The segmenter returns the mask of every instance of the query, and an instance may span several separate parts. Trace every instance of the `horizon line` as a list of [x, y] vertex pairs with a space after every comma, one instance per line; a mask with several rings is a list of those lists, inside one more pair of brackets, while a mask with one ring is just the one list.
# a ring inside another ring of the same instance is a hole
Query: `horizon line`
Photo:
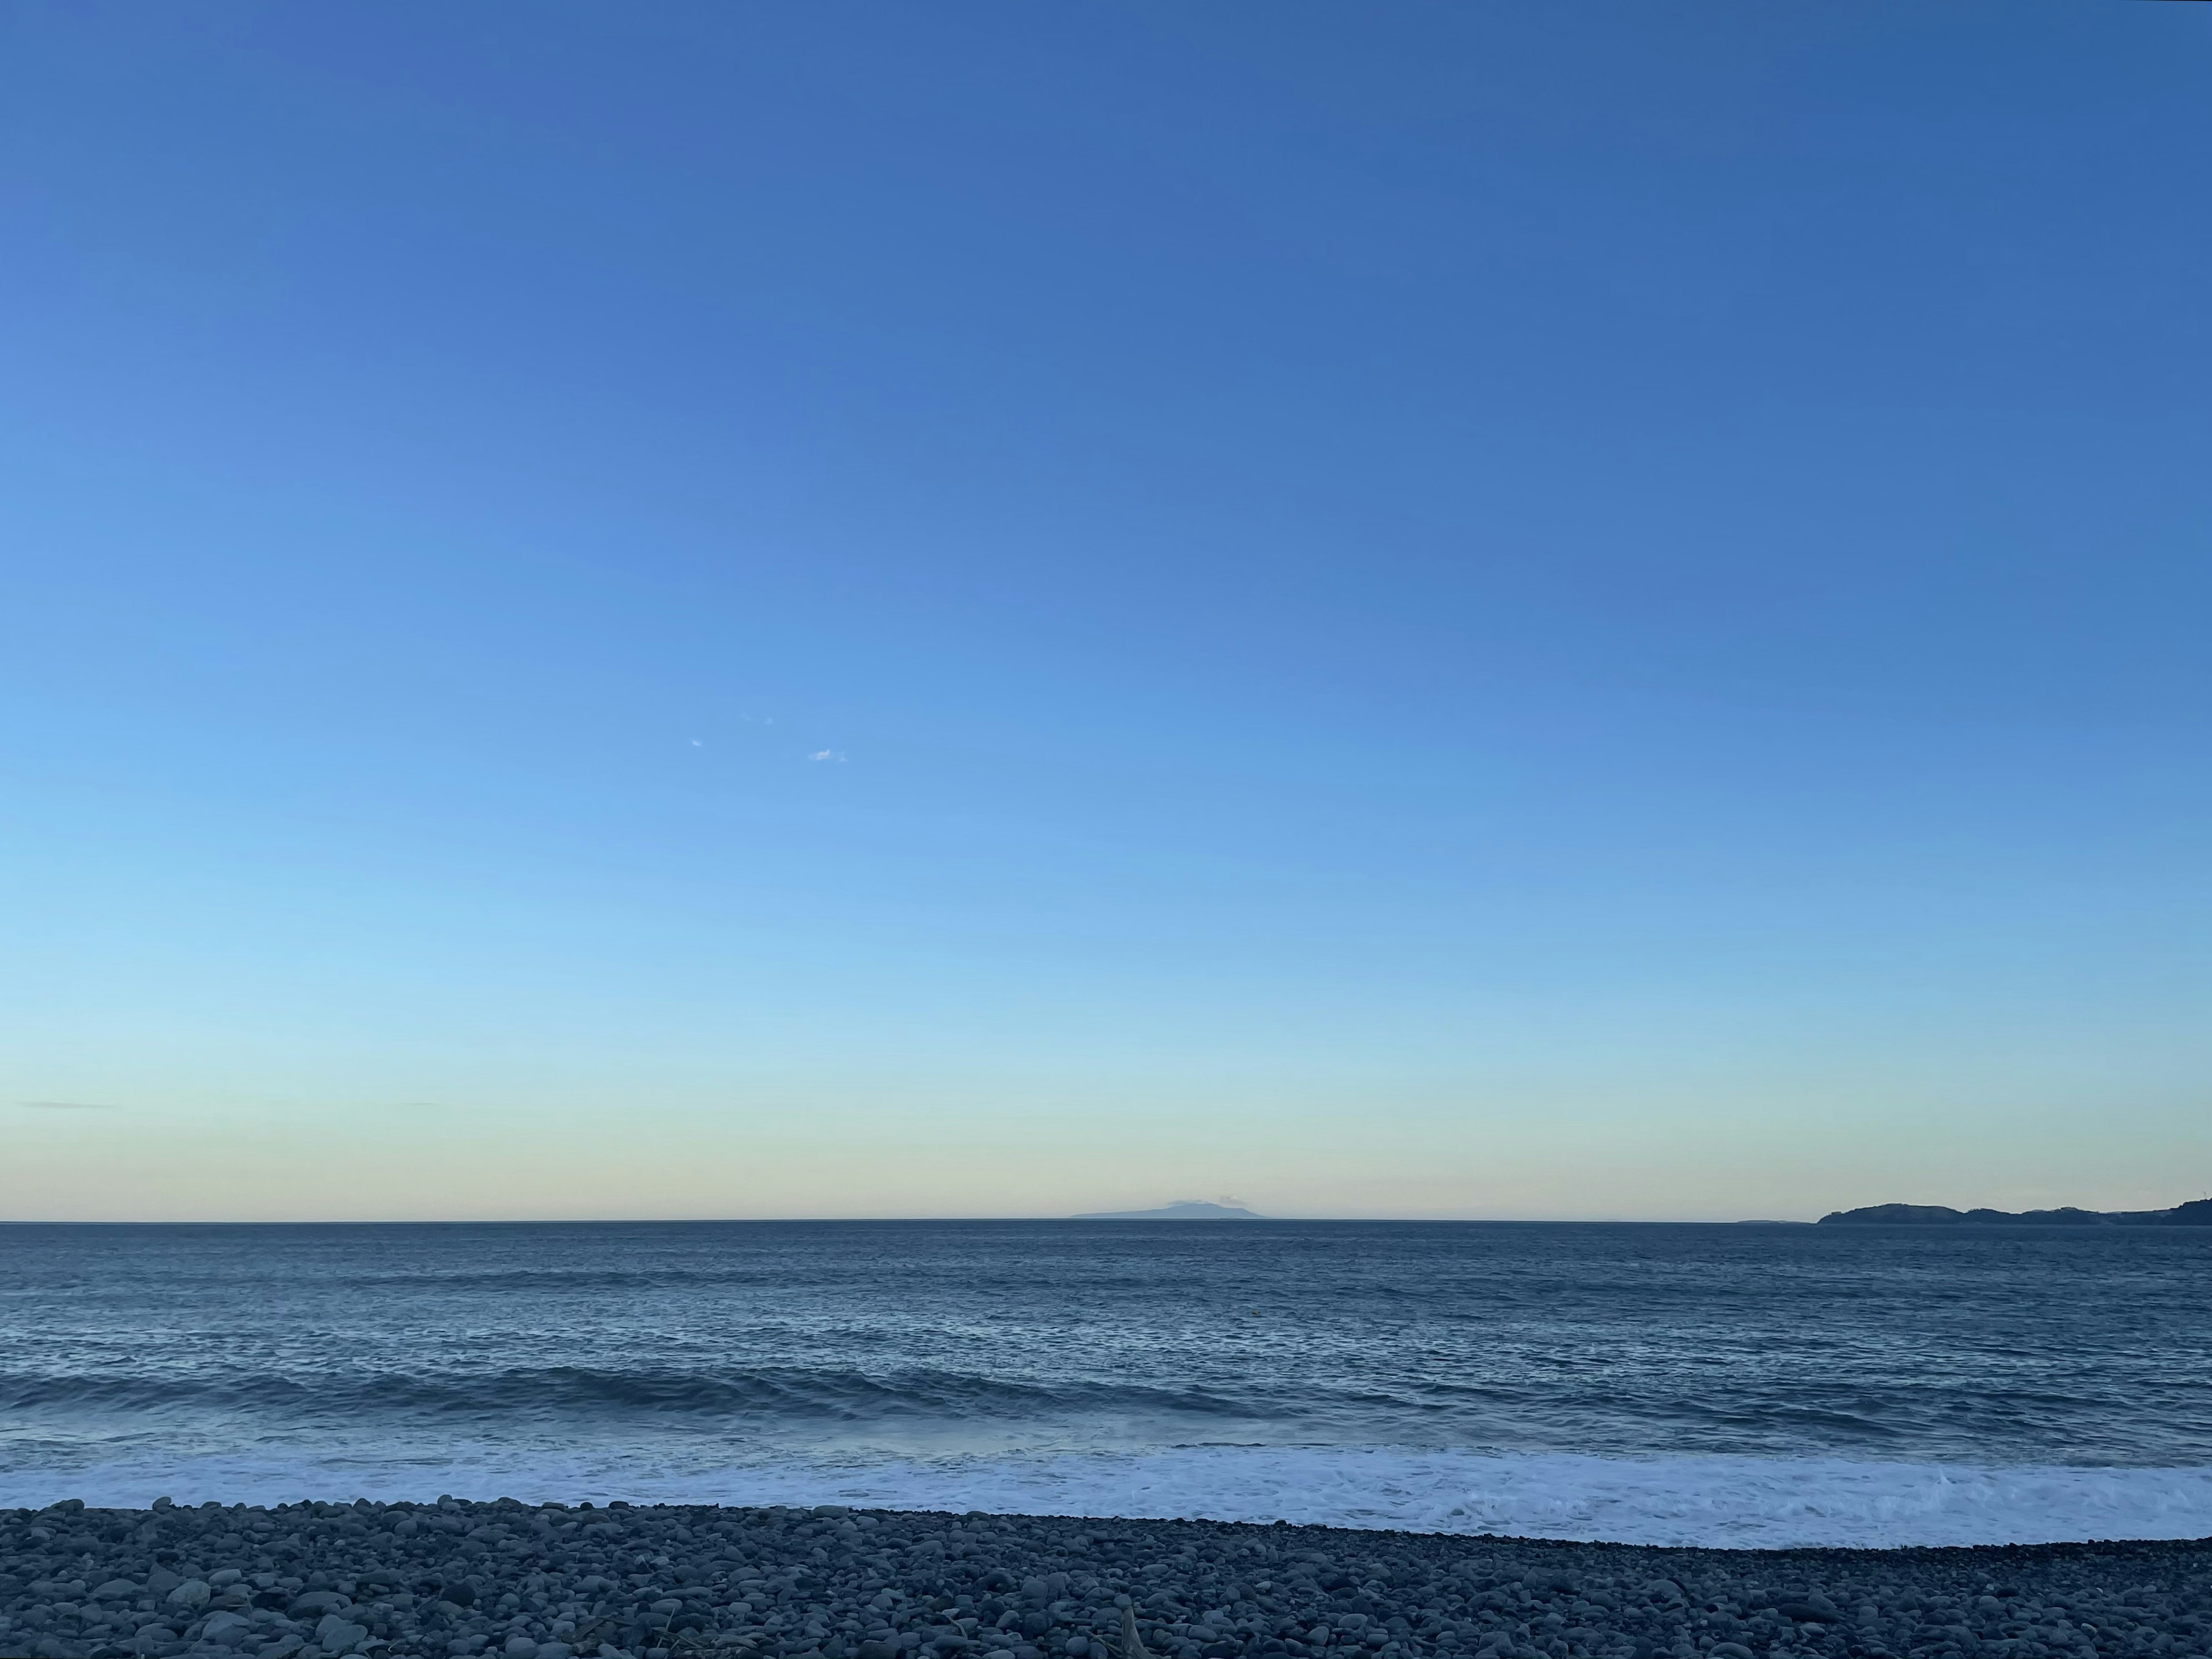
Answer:
[[529, 1225], [911, 1224], [923, 1223], [1051, 1223], [1155, 1221], [1180, 1227], [1249, 1221], [1298, 1224], [1638, 1225], [1815, 1225], [1818, 1220], [1771, 1217], [1720, 1218], [1674, 1218], [1310, 1215], [1260, 1215], [1191, 1218], [1133, 1217], [1113, 1212], [1039, 1215], [787, 1216], [475, 1217], [170, 1218], [0, 1218], [0, 1226], [90, 1226]]
[[1180, 1227], [1243, 1221], [1303, 1225], [1487, 1225], [1813, 1226], [1819, 1219], [1768, 1217], [1735, 1218], [1510, 1217], [1320, 1215], [1194, 1218], [1126, 1218], [1108, 1213], [1068, 1215], [483, 1217], [163, 1218], [0, 1218], [0, 1227], [76, 1226], [186, 1227], [191, 1226], [391, 1226], [907, 1225], [916, 1224], [1107, 1223], [1127, 1226], [1132, 1218]]

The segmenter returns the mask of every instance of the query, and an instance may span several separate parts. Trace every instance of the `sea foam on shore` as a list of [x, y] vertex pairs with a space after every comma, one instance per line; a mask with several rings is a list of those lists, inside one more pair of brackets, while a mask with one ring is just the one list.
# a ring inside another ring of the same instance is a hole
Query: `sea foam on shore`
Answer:
[[39, 1505], [72, 1497], [99, 1504], [141, 1506], [155, 1500], [280, 1503], [317, 1492], [392, 1501], [511, 1496], [526, 1500], [809, 1505], [828, 1503], [892, 1509], [1273, 1522], [1669, 1546], [1734, 1547], [1951, 1546], [2212, 1536], [2212, 1468], [2029, 1468], [1721, 1456], [1626, 1458], [1404, 1449], [1199, 1447], [1132, 1453], [825, 1462], [796, 1458], [678, 1468], [618, 1455], [518, 1460], [511, 1445], [462, 1446], [425, 1459], [260, 1461], [247, 1457], [134, 1461], [0, 1474], [0, 1502]]

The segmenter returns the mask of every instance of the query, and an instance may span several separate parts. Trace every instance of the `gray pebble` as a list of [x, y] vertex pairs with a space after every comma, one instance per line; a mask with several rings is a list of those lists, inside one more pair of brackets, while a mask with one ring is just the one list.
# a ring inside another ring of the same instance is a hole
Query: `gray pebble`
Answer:
[[597, 1508], [444, 1502], [416, 1505], [345, 1504], [0, 1511], [0, 1654], [48, 1659], [1121, 1659], [1123, 1607], [1154, 1659], [1837, 1659], [1958, 1653], [2030, 1659], [2212, 1654], [2212, 1541], [1946, 1550], [1726, 1552], [1229, 1524], [851, 1511], [846, 1509]]

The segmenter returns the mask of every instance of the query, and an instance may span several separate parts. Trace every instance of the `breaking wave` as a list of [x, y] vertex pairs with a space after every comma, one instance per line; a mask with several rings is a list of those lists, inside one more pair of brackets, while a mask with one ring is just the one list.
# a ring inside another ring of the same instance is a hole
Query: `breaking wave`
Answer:
[[511, 1447], [487, 1444], [380, 1460], [370, 1455], [282, 1460], [236, 1455], [179, 1460], [144, 1455], [74, 1469], [0, 1474], [0, 1504], [40, 1504], [73, 1496], [94, 1504], [143, 1506], [155, 1498], [272, 1503], [308, 1497], [422, 1501], [446, 1494], [482, 1499], [811, 1504], [1142, 1518], [1190, 1518], [1714, 1547], [1946, 1546], [2212, 1536], [2212, 1469], [1966, 1466], [1748, 1457], [1626, 1458], [1368, 1449], [1194, 1447], [1141, 1453], [834, 1462], [788, 1457], [693, 1468], [571, 1455], [520, 1459]]

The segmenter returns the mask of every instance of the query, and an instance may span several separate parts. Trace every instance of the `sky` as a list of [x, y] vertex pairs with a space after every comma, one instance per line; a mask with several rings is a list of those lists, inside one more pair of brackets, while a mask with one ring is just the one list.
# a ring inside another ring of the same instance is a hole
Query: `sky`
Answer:
[[2212, 1191], [2212, 7], [1989, 0], [1165, 3], [144, 5], [20, 0], [0, 39], [0, 1218], [195, 1219], [1050, 1215], [1231, 1194], [1276, 1216], [1799, 1219], [1858, 1203], [2166, 1205]]

